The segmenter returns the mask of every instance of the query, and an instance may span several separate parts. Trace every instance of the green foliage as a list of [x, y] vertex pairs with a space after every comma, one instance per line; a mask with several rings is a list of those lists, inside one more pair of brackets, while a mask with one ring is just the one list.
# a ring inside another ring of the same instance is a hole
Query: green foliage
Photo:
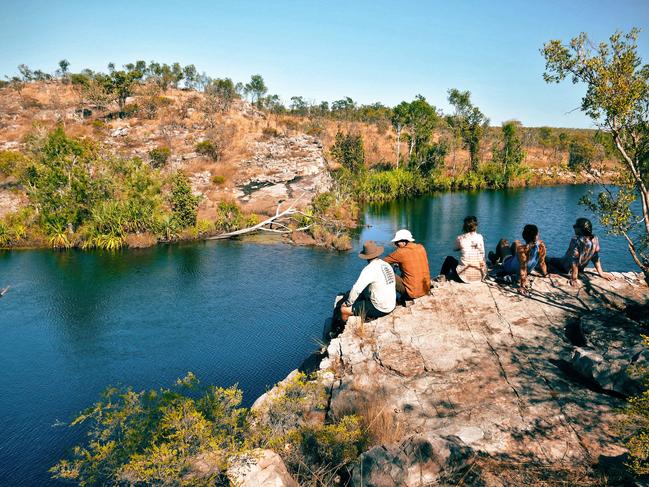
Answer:
[[476, 107], [471, 103], [469, 91], [462, 91], [452, 88], [449, 92], [448, 101], [455, 109], [455, 114], [447, 117], [447, 123], [457, 134], [462, 140], [470, 155], [472, 170], [476, 171], [479, 165], [479, 154], [481, 141], [489, 124], [489, 119]]
[[277, 386], [272, 392], [273, 396], [258, 412], [260, 421], [256, 422], [253, 444], [275, 450], [282, 456], [289, 470], [301, 485], [332, 485], [334, 478], [357, 458], [367, 444], [367, 435], [361, 430], [360, 421], [354, 416], [344, 416], [338, 421], [331, 424], [314, 424], [307, 419], [315, 412], [323, 412], [327, 404], [327, 396], [324, 386], [303, 373], [298, 373], [288, 381]]
[[[624, 192], [628, 195], [634, 194], [641, 199], [641, 214], [629, 214], [626, 198], [603, 197], [595, 207], [602, 222], [609, 221], [614, 232], [621, 232], [627, 241], [631, 256], [645, 275], [645, 279], [649, 284], [649, 257], [638, 254], [638, 248], [644, 247], [649, 238], [649, 65], [643, 63], [637, 51], [638, 28], [627, 33], [617, 32], [606, 41], [595, 45], [584, 32], [565, 45], [559, 40], [552, 40], [545, 44], [542, 50], [546, 63], [545, 82], [559, 82], [569, 77], [573, 83], [584, 83], [587, 88], [580, 108], [611, 137], [623, 166], [620, 172], [620, 183], [625, 185]], [[605, 208], [619, 216], [612, 221], [603, 213], [598, 212]], [[632, 231], [637, 224], [641, 230]]]
[[196, 223], [199, 198], [193, 195], [188, 177], [179, 171], [174, 174], [172, 179], [172, 183], [170, 201], [173, 217], [179, 228], [187, 228], [195, 225]]
[[[129, 387], [109, 387], [102, 394], [99, 401], [78, 415], [69, 426], [74, 427], [85, 426], [88, 441], [73, 448], [70, 458], [63, 459], [50, 469], [53, 477], [74, 482], [82, 486], [125, 485], [229, 485], [224, 474], [231, 460], [251, 455], [251, 448], [272, 448], [282, 456], [292, 474], [302, 484], [331, 485], [341, 472], [349, 473], [348, 467], [368, 445], [368, 439], [357, 416], [345, 416], [329, 425], [309, 420], [314, 410], [323, 413], [327, 400], [324, 385], [301, 373], [275, 388], [262, 408], [254, 413], [241, 407], [242, 393], [238, 388], [203, 387], [190, 371], [172, 387], [145, 391], [135, 391]], [[205, 463], [211, 468], [201, 470]]]
[[283, 438], [284, 448], [281, 454], [288, 468], [293, 474], [300, 485], [319, 485], [326, 486], [335, 484], [343, 471], [347, 478], [350, 473], [349, 466], [356, 460], [367, 444], [366, 435], [361, 428], [359, 419], [355, 416], [344, 416], [338, 423], [297, 428]]
[[9, 246], [12, 240], [10, 232], [8, 227], [5, 222], [1, 221], [0, 222], [0, 247], [5, 247]]
[[509, 121], [502, 124], [502, 141], [500, 146], [494, 146], [493, 153], [493, 162], [501, 166], [502, 175], [500, 184], [493, 184], [492, 187], [507, 187], [512, 179], [522, 174], [522, 164], [525, 158], [526, 154], [522, 148], [522, 144], [518, 133], [519, 129], [520, 123], [516, 121]]
[[221, 151], [216, 143], [210, 140], [203, 140], [205, 141], [198, 142], [195, 147], [196, 152], [200, 154], [208, 157], [215, 161], [219, 160], [221, 156]]
[[234, 202], [220, 201], [217, 207], [215, 223], [215, 229], [221, 233], [225, 233], [237, 230], [243, 228], [246, 223], [246, 219], [238, 205]]
[[224, 184], [226, 179], [225, 178], [223, 175], [214, 175], [212, 178], [212, 183], [216, 185], [220, 185]]
[[[632, 433], [626, 439], [626, 446], [629, 452], [630, 457], [630, 461], [627, 465], [638, 475], [645, 475], [649, 474], [649, 378], [646, 369], [642, 368], [635, 371], [636, 374], [644, 375], [644, 386], [645, 390], [640, 394], [629, 399], [624, 409], [624, 417], [621, 424]], [[643, 336], [644, 345], [649, 348], [649, 337]]]
[[109, 63], [109, 74], [98, 78], [106, 91], [114, 96], [118, 103], [121, 112], [123, 112], [126, 104], [126, 99], [134, 94], [135, 88], [140, 82], [144, 75], [141, 71], [135, 70], [131, 71], [119, 70], [115, 70], [113, 65]]
[[129, 388], [110, 387], [101, 395], [101, 400], [83, 412], [70, 425], [87, 424], [88, 444], [75, 447], [71, 458], [60, 461], [50, 470], [55, 478], [72, 480], [84, 486], [131, 484], [162, 485], [212, 485], [220, 477], [220, 471], [204, 474], [197, 479], [194, 462], [202, 456], [209, 456], [224, 470], [227, 457], [243, 448], [248, 424], [248, 411], [241, 407], [242, 393], [239, 389], [214, 387], [200, 388], [194, 375], [190, 372], [186, 377], [178, 380], [175, 387], [136, 392]]
[[588, 143], [584, 140], [573, 140], [569, 146], [569, 154], [568, 165], [570, 169], [574, 170], [585, 169], [589, 169], [593, 160], [595, 151], [593, 145]]
[[362, 136], [359, 134], [337, 132], [335, 138], [335, 142], [331, 148], [331, 156], [343, 167], [355, 174], [365, 169], [365, 156]]
[[445, 158], [448, 152], [448, 145], [443, 141], [436, 143], [428, 143], [420, 144], [411, 158], [409, 162], [409, 168], [425, 175], [428, 175], [435, 170], [443, 168], [445, 163]]
[[259, 105], [260, 101], [264, 95], [268, 90], [261, 75], [257, 74], [251, 76], [250, 82], [244, 86], [244, 91], [246, 94], [251, 96], [251, 103]]
[[163, 147], [154, 148], [150, 150], [148, 154], [150, 158], [150, 163], [153, 168], [159, 168], [165, 166], [171, 154], [171, 151], [169, 147], [161, 146]]
[[[163, 214], [161, 191], [162, 183], [159, 173], [138, 159], [126, 159], [104, 158], [95, 145], [85, 140], [68, 137], [59, 127], [42, 139], [28, 141], [32, 151], [32, 158], [22, 157], [15, 170], [27, 191], [30, 206], [38, 216], [36, 222], [48, 236], [49, 244], [56, 248], [67, 248], [74, 245], [84, 248], [94, 247], [115, 250], [123, 246], [127, 233], [152, 232], [156, 227], [156, 218]], [[25, 227], [32, 224], [32, 220], [20, 223]]]
[[0, 151], [0, 174], [7, 176], [20, 174], [23, 169], [29, 164], [30, 160], [28, 157], [16, 151]]
[[90, 215], [92, 208], [97, 201], [107, 196], [107, 181], [97, 175], [92, 174], [92, 162], [98, 156], [94, 145], [84, 140], [67, 137], [61, 126], [48, 135], [41, 149], [36, 153], [34, 162], [27, 167], [21, 176], [21, 181], [26, 188], [32, 205], [40, 212], [41, 223], [45, 226], [49, 225], [66, 228], [70, 225], [74, 229], [84, 222]]
[[206, 97], [207, 110], [222, 113], [227, 112], [230, 108], [233, 102], [238, 96], [233, 81], [229, 78], [211, 80], [204, 88], [204, 92]]

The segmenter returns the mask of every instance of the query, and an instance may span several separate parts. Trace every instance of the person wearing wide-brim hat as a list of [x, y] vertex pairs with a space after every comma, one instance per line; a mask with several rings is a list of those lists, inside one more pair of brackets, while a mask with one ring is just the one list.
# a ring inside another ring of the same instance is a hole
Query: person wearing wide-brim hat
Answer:
[[427, 254], [423, 245], [416, 243], [410, 231], [406, 229], [402, 229], [397, 231], [391, 242], [398, 248], [390, 254], [384, 259], [386, 263], [398, 266], [402, 276], [395, 275], [396, 281], [396, 292], [400, 294], [402, 300], [413, 299], [423, 296], [429, 293], [431, 280]]
[[367, 264], [362, 271], [341, 308], [341, 319], [346, 322], [351, 315], [375, 318], [386, 315], [393, 311], [396, 305], [395, 275], [390, 265], [379, 258], [385, 249], [370, 240], [364, 242], [362, 251], [358, 254], [361, 259], [367, 260]]

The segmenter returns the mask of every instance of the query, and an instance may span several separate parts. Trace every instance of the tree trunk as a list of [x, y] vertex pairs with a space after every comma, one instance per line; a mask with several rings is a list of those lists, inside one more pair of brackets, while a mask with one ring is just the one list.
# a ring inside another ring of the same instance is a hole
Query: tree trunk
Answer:
[[401, 133], [402, 129], [401, 125], [398, 125], [396, 129], [397, 144], [396, 151], [396, 165], [397, 169], [399, 168], [400, 158], [400, 151]]

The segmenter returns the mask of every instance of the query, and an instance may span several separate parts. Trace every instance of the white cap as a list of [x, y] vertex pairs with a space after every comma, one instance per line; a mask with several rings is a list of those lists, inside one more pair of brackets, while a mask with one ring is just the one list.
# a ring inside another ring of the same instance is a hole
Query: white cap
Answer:
[[392, 238], [392, 242], [396, 242], [405, 240], [410, 242], [414, 242], [414, 239], [410, 231], [406, 229], [402, 229], [398, 231], [397, 231], [393, 239]]

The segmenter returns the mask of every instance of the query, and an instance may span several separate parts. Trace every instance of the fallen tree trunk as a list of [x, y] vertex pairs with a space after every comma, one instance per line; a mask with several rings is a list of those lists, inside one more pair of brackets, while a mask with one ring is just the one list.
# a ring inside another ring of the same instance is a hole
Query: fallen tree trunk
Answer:
[[[221, 234], [209, 237], [205, 240], [210, 240], [227, 239], [259, 231], [264, 231], [281, 234], [289, 234], [295, 231], [303, 231], [308, 229], [311, 225], [306, 226], [294, 229], [289, 227], [290, 220], [293, 215], [301, 215], [311, 217], [300, 210], [298, 210], [295, 206], [304, 195], [303, 193], [293, 204], [286, 209], [280, 212], [281, 206], [281, 202], [277, 207], [275, 215], [255, 225], [234, 231]], [[275, 226], [280, 228], [273, 228]]]

